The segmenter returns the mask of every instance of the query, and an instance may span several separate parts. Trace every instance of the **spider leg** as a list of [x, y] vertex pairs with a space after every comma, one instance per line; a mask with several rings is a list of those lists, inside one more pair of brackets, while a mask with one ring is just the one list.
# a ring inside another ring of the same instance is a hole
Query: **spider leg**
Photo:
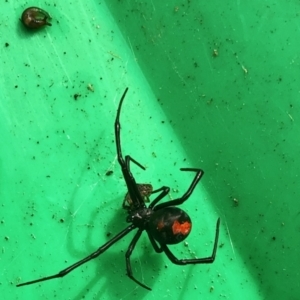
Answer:
[[136, 182], [130, 170], [130, 160], [137, 165], [143, 169], [146, 169], [142, 165], [129, 156], [125, 156], [125, 161], [122, 154], [121, 144], [120, 131], [121, 133], [120, 116], [121, 110], [123, 102], [125, 98], [128, 88], [126, 88], [120, 100], [115, 121], [115, 135], [117, 155], [118, 161], [121, 167], [122, 173], [127, 186], [128, 192], [130, 196], [133, 203], [133, 207], [146, 207], [142, 197], [139, 192], [137, 186]]
[[130, 170], [130, 166], [129, 162], [131, 161], [141, 168], [141, 169], [145, 170], [145, 167], [131, 157], [132, 156], [126, 155], [125, 158], [125, 162], [128, 169], [129, 170]]
[[[150, 191], [152, 189], [152, 185], [151, 184], [147, 184], [139, 183], [137, 185], [139, 191], [143, 198], [144, 203], [149, 202], [150, 202], [150, 200], [149, 196], [160, 191], [165, 190], [164, 194], [169, 192], [169, 188], [167, 187], [162, 187], [158, 189]], [[123, 201], [123, 203], [122, 205], [123, 209], [130, 210], [132, 209], [132, 200], [129, 195], [129, 192], [127, 192]], [[161, 200], [159, 199], [154, 199], [157, 200]], [[155, 204], [157, 201], [153, 204], [155, 205]], [[161, 196], [164, 197], [164, 195]]]
[[165, 253], [172, 263], [179, 265], [194, 264], [209, 264], [214, 262], [216, 255], [217, 248], [219, 235], [220, 218], [218, 218], [216, 226], [216, 232], [213, 250], [211, 256], [205, 258], [191, 259], [179, 259], [174, 256], [174, 255], [167, 246], [168, 245], [162, 244], [161, 245], [162, 251], [165, 252]]
[[138, 284], [144, 288], [148, 290], [151, 290], [151, 288], [150, 288], [139, 281], [135, 278], [134, 278], [132, 270], [130, 261], [130, 257], [136, 245], [136, 244], [140, 237], [144, 229], [139, 229], [137, 233], [135, 235], [129, 246], [125, 256], [126, 258], [126, 268], [128, 277]]
[[155, 240], [149, 232], [147, 232], [149, 239], [155, 251], [155, 252], [160, 253], [164, 251], [161, 246], [159, 246]]
[[149, 206], [148, 208], [152, 209], [155, 205], [169, 193], [170, 189], [170, 188], [166, 186], [162, 186], [162, 187], [151, 192], [153, 193], [150, 194], [156, 193], [162, 191], [152, 202]]
[[125, 156], [125, 162], [122, 153], [121, 144], [120, 133], [121, 129], [120, 120], [120, 114], [123, 102], [127, 93], [128, 89], [129, 88], [126, 88], [120, 100], [119, 104], [115, 121], [115, 134], [117, 153], [118, 161], [122, 168], [122, 170], [125, 166], [129, 171], [129, 161], [131, 161], [137, 165], [144, 170], [145, 170], [145, 167], [135, 160], [130, 156], [129, 155]]
[[54, 275], [48, 276], [38, 279], [19, 284], [18, 283], [17, 287], [28, 285], [40, 282], [57, 278], [63, 277], [75, 269], [89, 261], [96, 258], [97, 257], [104, 252], [123, 237], [129, 233], [132, 230], [136, 228], [132, 223], [130, 226], [129, 226], [118, 234], [112, 239], [99, 248], [94, 252], [88, 256], [83, 259], [64, 269], [58, 273]]
[[[190, 196], [194, 190], [197, 184], [200, 180], [204, 173], [201, 169], [191, 168], [182, 168], [179, 170], [184, 171], [189, 171], [196, 172], [196, 174], [190, 186], [184, 195], [180, 198], [163, 203], [160, 204], [155, 207], [154, 208], [155, 211], [161, 209], [165, 207], [180, 205], [186, 201]], [[154, 202], [156, 199], [153, 201]], [[158, 202], [157, 200], [156, 203]]]
[[126, 88], [120, 100], [117, 112], [115, 123], [115, 133], [116, 145], [117, 151], [118, 161], [122, 168], [126, 166], [124, 159], [122, 155], [121, 145], [120, 136], [120, 132], [121, 126], [119, 121], [122, 104], [126, 95], [128, 88]]

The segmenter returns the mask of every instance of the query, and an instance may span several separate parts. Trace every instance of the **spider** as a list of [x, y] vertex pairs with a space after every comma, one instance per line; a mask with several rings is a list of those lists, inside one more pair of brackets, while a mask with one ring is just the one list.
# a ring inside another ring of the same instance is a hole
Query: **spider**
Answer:
[[[156, 190], [150, 189], [144, 192], [141, 184], [137, 184], [130, 169], [130, 163], [133, 163], [144, 170], [146, 169], [138, 162], [128, 155], [124, 158], [122, 154], [120, 134], [121, 126], [119, 122], [122, 105], [128, 89], [126, 88], [120, 100], [115, 121], [115, 137], [117, 156], [127, 187], [129, 196], [126, 205], [122, 204], [128, 213], [126, 220], [129, 224], [126, 228], [116, 235], [110, 240], [86, 257], [70, 266], [55, 274], [38, 279], [18, 284], [17, 287], [28, 285], [57, 278], [63, 277], [75, 269], [100, 255], [133, 230], [137, 230], [125, 254], [127, 275], [136, 283], [147, 290], [152, 289], [135, 278], [132, 271], [130, 257], [135, 247], [143, 232], [146, 231], [151, 244], [154, 250], [158, 253], [164, 252], [170, 261], [176, 265], [199, 264], [209, 264], [214, 262], [216, 256], [219, 234], [220, 218], [217, 219], [214, 244], [211, 256], [203, 258], [183, 259], [178, 259], [171, 251], [168, 246], [182, 242], [190, 233], [192, 226], [192, 221], [186, 212], [177, 207], [185, 202], [190, 196], [204, 173], [201, 169], [191, 168], [181, 168], [180, 170], [186, 172], [195, 172], [195, 177], [187, 190], [181, 198], [159, 203], [170, 191], [170, 187], [164, 186]], [[160, 193], [147, 207], [145, 200], [149, 195], [155, 193]]]

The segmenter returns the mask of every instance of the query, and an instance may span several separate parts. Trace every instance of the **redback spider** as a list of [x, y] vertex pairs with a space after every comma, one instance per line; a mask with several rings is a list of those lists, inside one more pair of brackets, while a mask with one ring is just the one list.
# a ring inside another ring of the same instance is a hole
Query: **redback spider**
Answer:
[[[119, 121], [122, 105], [128, 89], [126, 88], [121, 98], [118, 108], [115, 123], [115, 137], [118, 161], [121, 167], [122, 173], [127, 186], [129, 197], [125, 206], [123, 202], [123, 207], [127, 210], [128, 214], [126, 221], [131, 224], [94, 252], [86, 257], [54, 275], [49, 276], [16, 285], [18, 287], [53, 279], [63, 277], [75, 269], [89, 261], [96, 258], [103, 253], [118, 241], [134, 229], [138, 229], [137, 230], [125, 254], [127, 275], [134, 281], [142, 287], [151, 291], [149, 287], [135, 278], [132, 271], [130, 259], [132, 253], [143, 231], [147, 233], [154, 250], [158, 253], [164, 252], [171, 262], [178, 265], [197, 264], [209, 264], [214, 262], [216, 255], [219, 233], [220, 218], [217, 219], [214, 244], [211, 256], [203, 258], [183, 259], [177, 259], [167, 245], [177, 244], [181, 242], [189, 235], [192, 225], [191, 219], [186, 212], [176, 206], [183, 204], [190, 196], [201, 178], [204, 174], [202, 170], [193, 168], [181, 168], [180, 171], [194, 172], [195, 176], [190, 186], [181, 198], [157, 204], [171, 191], [169, 187], [164, 186], [156, 190], [151, 189], [143, 192], [142, 184], [137, 184], [130, 170], [130, 161], [144, 170], [146, 169], [130, 156], [126, 155], [124, 160], [121, 149], [120, 132], [121, 127]], [[147, 207], [145, 202], [145, 197], [157, 192], [161, 192]]]

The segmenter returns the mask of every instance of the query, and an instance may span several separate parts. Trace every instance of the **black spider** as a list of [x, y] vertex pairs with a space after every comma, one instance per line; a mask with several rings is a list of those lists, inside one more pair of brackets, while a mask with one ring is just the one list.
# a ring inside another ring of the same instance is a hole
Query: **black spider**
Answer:
[[[138, 229], [128, 248], [126, 254], [126, 263], [127, 275], [138, 284], [146, 289], [151, 290], [148, 286], [137, 280], [133, 275], [131, 267], [130, 258], [135, 246], [143, 231], [147, 232], [150, 241], [155, 251], [158, 253], [164, 252], [172, 263], [179, 265], [194, 264], [206, 264], [214, 262], [216, 255], [219, 233], [220, 218], [218, 218], [216, 225], [216, 231], [212, 255], [206, 258], [190, 259], [179, 259], [174, 256], [167, 245], [177, 244], [182, 241], [189, 235], [192, 225], [190, 217], [181, 208], [175, 207], [182, 204], [189, 198], [197, 184], [203, 175], [203, 171], [199, 169], [189, 168], [181, 168], [180, 171], [188, 171], [196, 173], [194, 178], [190, 186], [184, 195], [180, 198], [158, 204], [169, 192], [169, 187], [164, 186], [156, 190], [148, 190], [143, 192], [143, 188], [141, 184], [137, 184], [130, 170], [130, 162], [134, 163], [141, 168], [145, 169], [143, 166], [128, 155], [123, 158], [121, 149], [120, 134], [120, 130], [121, 126], [119, 121], [122, 104], [128, 89], [126, 88], [121, 98], [118, 108], [115, 123], [115, 136], [118, 160], [127, 186], [129, 196], [126, 201], [126, 206], [123, 202], [123, 207], [129, 212], [126, 220], [130, 225], [90, 255], [68, 267], [56, 274], [16, 285], [18, 287], [65, 276], [76, 268], [97, 257], [134, 229]], [[145, 200], [151, 193], [161, 192], [147, 208]]]

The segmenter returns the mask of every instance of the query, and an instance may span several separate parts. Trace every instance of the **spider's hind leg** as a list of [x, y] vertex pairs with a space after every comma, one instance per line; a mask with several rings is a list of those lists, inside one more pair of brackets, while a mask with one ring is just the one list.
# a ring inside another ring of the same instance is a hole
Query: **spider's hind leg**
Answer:
[[179, 265], [196, 264], [209, 264], [214, 262], [216, 255], [218, 243], [219, 235], [220, 218], [218, 218], [216, 225], [216, 232], [215, 237], [213, 250], [211, 256], [203, 258], [187, 259], [178, 259], [170, 250], [165, 244], [161, 244], [162, 251], [165, 252], [165, 253], [172, 263]]

